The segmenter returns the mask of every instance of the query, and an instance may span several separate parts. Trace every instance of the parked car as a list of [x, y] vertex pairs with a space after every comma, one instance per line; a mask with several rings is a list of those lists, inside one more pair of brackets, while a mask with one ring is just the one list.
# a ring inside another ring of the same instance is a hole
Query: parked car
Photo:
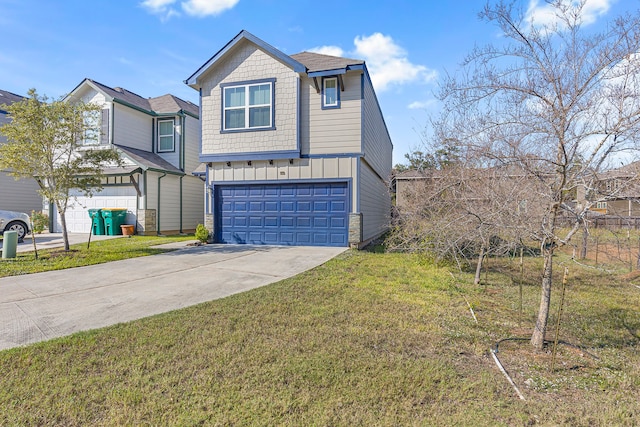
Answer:
[[8, 231], [16, 231], [18, 236], [18, 241], [22, 241], [26, 235], [30, 232], [29, 228], [30, 218], [27, 214], [19, 212], [0, 210], [0, 234], [3, 234]]

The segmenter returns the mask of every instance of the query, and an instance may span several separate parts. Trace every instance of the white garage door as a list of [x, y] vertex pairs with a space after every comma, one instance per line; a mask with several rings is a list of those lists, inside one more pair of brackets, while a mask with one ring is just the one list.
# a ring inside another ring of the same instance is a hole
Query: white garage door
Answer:
[[[125, 208], [128, 210], [125, 224], [136, 224], [136, 192], [134, 188], [129, 186], [122, 187], [106, 187], [99, 193], [94, 194], [93, 197], [80, 196], [75, 193], [76, 198], [71, 200], [66, 212], [67, 231], [71, 233], [88, 233], [91, 229], [92, 222], [87, 209], [110, 208]], [[55, 221], [55, 232], [62, 232], [62, 227], [56, 212]]]

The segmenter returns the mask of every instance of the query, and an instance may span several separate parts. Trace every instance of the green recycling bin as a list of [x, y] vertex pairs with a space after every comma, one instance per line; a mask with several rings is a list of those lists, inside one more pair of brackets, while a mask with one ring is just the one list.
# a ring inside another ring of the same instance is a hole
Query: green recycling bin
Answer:
[[103, 208], [101, 214], [104, 219], [105, 227], [105, 234], [110, 236], [119, 235], [123, 234], [120, 226], [125, 224], [127, 209], [123, 208]]
[[2, 254], [2, 259], [16, 258], [18, 235], [17, 231], [4, 231]]
[[101, 214], [101, 209], [88, 209], [89, 216], [92, 218], [92, 235], [105, 235], [105, 227], [104, 220]]

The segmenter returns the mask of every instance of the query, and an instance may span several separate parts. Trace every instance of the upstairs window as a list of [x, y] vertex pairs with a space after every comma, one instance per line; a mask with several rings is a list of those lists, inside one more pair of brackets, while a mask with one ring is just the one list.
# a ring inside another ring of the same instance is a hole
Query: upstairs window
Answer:
[[82, 141], [83, 145], [96, 145], [101, 143], [101, 125], [100, 116], [98, 112], [94, 111], [85, 111], [83, 114], [84, 132]]
[[338, 84], [338, 77], [324, 77], [322, 85], [322, 108], [325, 109], [340, 108], [340, 102]]
[[223, 93], [223, 131], [254, 130], [274, 129], [273, 118], [274, 114], [273, 105], [274, 101], [273, 90], [273, 85], [275, 80], [268, 80], [238, 84], [221, 85]]
[[158, 120], [158, 152], [168, 152], [175, 151], [174, 140], [174, 120]]

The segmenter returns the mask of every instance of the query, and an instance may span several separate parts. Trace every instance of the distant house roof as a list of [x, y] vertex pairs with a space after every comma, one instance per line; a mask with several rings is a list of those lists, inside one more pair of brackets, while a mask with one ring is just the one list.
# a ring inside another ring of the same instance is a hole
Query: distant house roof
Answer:
[[199, 116], [199, 110], [198, 106], [190, 102], [181, 99], [171, 94], [167, 94], [159, 97], [150, 98], [149, 101], [151, 109], [157, 113], [174, 113], [181, 110], [190, 113], [195, 116]]
[[633, 178], [637, 177], [640, 178], [640, 161], [635, 161], [619, 168], [613, 169], [608, 170], [600, 174], [599, 178], [604, 180], [604, 179], [627, 178]]
[[[25, 97], [6, 91], [0, 89], [0, 105], [10, 105], [16, 102], [19, 102], [25, 99]], [[0, 112], [5, 113], [7, 112], [0, 108]]]
[[184, 112], [195, 117], [199, 117], [199, 110], [198, 106], [188, 101], [183, 100], [173, 95], [168, 94], [153, 98], [145, 98], [135, 93], [120, 87], [113, 88], [86, 77], [78, 86], [72, 90], [69, 96], [73, 96], [76, 91], [86, 83], [113, 100], [140, 110], [152, 115]]

